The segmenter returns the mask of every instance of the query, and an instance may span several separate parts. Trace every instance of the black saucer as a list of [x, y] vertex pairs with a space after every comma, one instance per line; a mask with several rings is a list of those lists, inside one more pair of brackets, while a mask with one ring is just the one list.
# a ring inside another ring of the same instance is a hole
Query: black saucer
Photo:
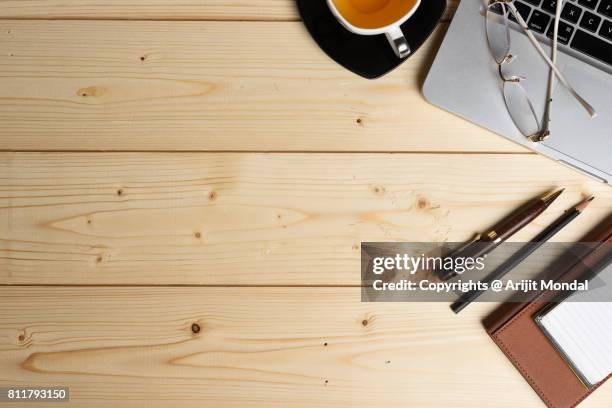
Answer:
[[403, 59], [399, 59], [395, 54], [384, 35], [368, 36], [354, 34], [343, 27], [332, 14], [325, 0], [297, 0], [298, 8], [305, 25], [317, 44], [336, 62], [351, 71], [367, 79], [375, 79], [388, 73], [397, 67], [417, 51], [433, 31], [444, 12], [446, 5], [446, 0], [423, 0], [414, 15], [405, 23], [401, 27], [408, 41], [412, 51], [411, 55]]

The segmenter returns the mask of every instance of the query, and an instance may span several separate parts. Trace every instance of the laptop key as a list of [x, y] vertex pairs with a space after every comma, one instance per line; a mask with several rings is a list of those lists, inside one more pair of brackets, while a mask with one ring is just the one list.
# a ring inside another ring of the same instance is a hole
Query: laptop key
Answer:
[[609, 43], [582, 30], [577, 30], [571, 43], [571, 47], [579, 51], [603, 62], [609, 65], [612, 65], [612, 44]]
[[[574, 31], [574, 27], [560, 20], [559, 24], [558, 39], [560, 43], [564, 44], [568, 44]], [[551, 24], [547, 32], [547, 36], [552, 39], [553, 35], [554, 24]]]
[[[526, 4], [519, 1], [515, 1], [514, 3], [517, 10], [523, 19], [523, 20], [527, 21], [529, 17], [529, 15], [531, 11], [531, 7]], [[517, 21], [512, 13], [513, 12], [509, 12], [509, 16], [508, 14], [509, 19], [516, 22]]]
[[553, 14], [555, 14], [557, 5], [557, 0], [544, 0], [544, 1], [541, 6], [541, 8]]
[[542, 33], [544, 33], [547, 27], [550, 20], [551, 19], [549, 15], [538, 10], [534, 10], [530, 19], [529, 18], [528, 27], [533, 30]]
[[600, 35], [605, 38], [612, 41], [612, 22], [607, 20], [605, 20], [599, 32]]
[[579, 4], [583, 6], [587, 7], [591, 9], [594, 9], [597, 4], [598, 0], [579, 0], [578, 3]]
[[540, 4], [542, 0], [524, 0], [527, 2], [533, 5], [534, 6], [539, 6], [539, 4]]
[[602, 0], [599, 7], [598, 8], [598, 12], [605, 15], [609, 17], [612, 17], [612, 0]]
[[575, 5], [571, 3], [566, 3], [562, 11], [561, 16], [564, 19], [572, 23], [577, 23], [579, 20], [582, 10], [578, 7]]
[[580, 26], [590, 31], [595, 32], [596, 32], [602, 19], [598, 16], [594, 14], [587, 11], [586, 10], [580, 22]]

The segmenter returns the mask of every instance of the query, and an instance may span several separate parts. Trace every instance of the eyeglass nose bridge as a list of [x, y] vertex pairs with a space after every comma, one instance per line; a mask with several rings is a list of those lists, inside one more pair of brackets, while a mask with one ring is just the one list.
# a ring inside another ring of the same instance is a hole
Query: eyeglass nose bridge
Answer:
[[[503, 72], [502, 67], [503, 69], [504, 62], [508, 57], [502, 61], [502, 62], [498, 64], [498, 72], [501, 79], [504, 83], [506, 82], [510, 82], [519, 83], [527, 78], [523, 77], [516, 75], [511, 75], [507, 77], [506, 76]], [[509, 58], [512, 58], [511, 54]]]

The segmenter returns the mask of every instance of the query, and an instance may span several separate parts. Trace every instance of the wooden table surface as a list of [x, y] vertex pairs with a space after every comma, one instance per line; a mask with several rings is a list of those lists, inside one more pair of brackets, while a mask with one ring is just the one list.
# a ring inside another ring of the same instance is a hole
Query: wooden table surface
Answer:
[[[455, 317], [446, 304], [360, 303], [360, 241], [461, 241], [498, 220], [526, 199], [561, 185], [568, 189], [560, 201], [515, 239], [527, 240], [586, 192], [598, 195], [590, 210], [555, 239], [575, 241], [608, 215], [612, 206], [611, 189], [425, 103], [419, 89], [451, 18], [455, 0], [427, 45], [397, 71], [373, 83], [356, 77], [329, 60], [308, 37], [291, 0], [208, 0], [187, 3], [168, 0], [1, 0], [0, 9], [0, 385], [69, 385], [74, 407], [104, 407], [541, 407], [542, 402], [485, 333], [480, 321], [496, 304], [477, 304]], [[612, 384], [607, 384], [584, 403], [584, 407], [612, 407]]]

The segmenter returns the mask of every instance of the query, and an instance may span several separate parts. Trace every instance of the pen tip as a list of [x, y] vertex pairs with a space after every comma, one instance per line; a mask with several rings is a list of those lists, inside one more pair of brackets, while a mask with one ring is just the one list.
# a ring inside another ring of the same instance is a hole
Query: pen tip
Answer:
[[555, 192], [551, 192], [542, 197], [542, 201], [544, 201], [544, 203], [548, 205], [550, 204], [560, 196], [565, 190], [565, 188], [562, 189]]
[[576, 206], [576, 209], [581, 212], [585, 210], [588, 205], [595, 199], [595, 196], [591, 196], [585, 199], [580, 203]]

